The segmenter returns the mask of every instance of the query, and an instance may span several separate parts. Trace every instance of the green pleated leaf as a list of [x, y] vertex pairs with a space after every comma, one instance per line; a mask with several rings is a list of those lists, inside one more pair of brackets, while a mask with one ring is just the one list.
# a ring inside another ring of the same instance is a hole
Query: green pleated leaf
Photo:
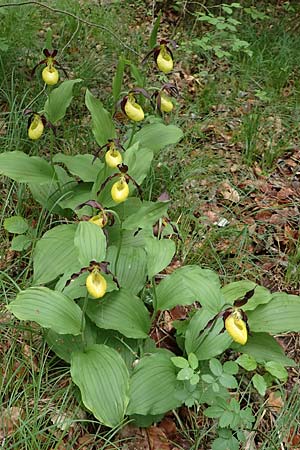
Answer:
[[150, 322], [149, 313], [142, 300], [134, 295], [130, 291], [123, 289], [118, 291], [114, 291], [105, 295], [103, 299], [96, 301], [96, 300], [88, 302], [87, 313], [91, 320], [100, 328], [117, 330], [118, 331], [125, 336], [131, 338], [147, 338], [150, 327]]
[[116, 276], [121, 287], [123, 287], [135, 294], [141, 291], [145, 284], [147, 275], [147, 256], [144, 248], [138, 247], [122, 247], [118, 256], [118, 247], [112, 246], [108, 248], [106, 260], [110, 262], [110, 269]]
[[132, 146], [126, 150], [124, 157], [124, 163], [129, 167], [128, 174], [140, 185], [146, 177], [150, 169], [153, 158], [153, 151], [145, 147], [141, 148], [138, 142]]
[[198, 360], [208, 360], [224, 352], [231, 344], [232, 340], [228, 333], [223, 331], [224, 324], [222, 319], [217, 320], [209, 326], [208, 323], [214, 318], [215, 314], [205, 308], [202, 308], [194, 314], [187, 327], [185, 337], [185, 346], [187, 354], [193, 353], [197, 356]]
[[130, 389], [130, 401], [128, 407], [127, 414], [131, 415], [134, 414], [148, 415], [149, 414], [154, 415], [164, 413], [180, 406], [181, 402], [176, 396], [178, 393], [177, 371], [169, 356], [173, 355], [161, 354], [153, 354], [153, 355], [142, 358], [135, 368], [131, 378]]
[[[79, 205], [91, 199], [92, 183], [80, 183], [71, 187], [64, 197], [63, 196], [59, 202], [59, 204], [62, 208], [69, 209], [73, 211], [79, 215], [84, 215], [84, 208], [79, 210], [77, 209]], [[91, 213], [91, 209], [88, 207], [84, 207], [86, 208], [85, 212], [87, 216]]]
[[78, 177], [85, 182], [94, 182], [96, 179], [99, 172], [104, 165], [98, 159], [93, 162], [94, 156], [89, 154], [79, 155], [67, 155], [59, 153], [54, 156], [53, 161], [56, 163], [62, 163], [66, 166], [70, 173]]
[[34, 260], [33, 264], [34, 270], [34, 284], [38, 284], [47, 283], [67, 271], [73, 270], [75, 272], [81, 268], [78, 258], [78, 248], [75, 247], [74, 243], [74, 239], [77, 226], [73, 224], [67, 225], [59, 225], [45, 233], [41, 239], [37, 243], [34, 254]]
[[76, 335], [80, 334], [82, 315], [81, 309], [70, 299], [60, 292], [53, 291], [45, 287], [33, 287], [20, 292], [15, 299], [9, 304], [8, 309], [20, 320], [27, 320], [34, 321], [43, 327], [50, 328], [59, 334], [69, 334]]
[[139, 131], [135, 135], [133, 139], [132, 144], [139, 142], [141, 146], [153, 150], [154, 154], [158, 152], [168, 145], [176, 144], [183, 137], [183, 133], [181, 129], [174, 125], [166, 125], [162, 123], [151, 123], [153, 124], [146, 125]]
[[89, 265], [91, 261], [101, 262], [105, 259], [106, 251], [106, 238], [104, 234], [102, 229], [98, 226], [90, 222], [86, 221], [86, 222], [83, 221], [78, 224], [74, 238], [74, 245], [78, 250], [78, 254], [79, 260], [83, 268]]
[[194, 303], [196, 301], [200, 302], [202, 306], [216, 314], [221, 310], [224, 303], [224, 300], [221, 294], [218, 277], [214, 272], [206, 269], [202, 269], [197, 266], [188, 266], [178, 269], [164, 279], [159, 285], [157, 289], [157, 306], [158, 310], [163, 310], [170, 309], [177, 305], [186, 305]]
[[54, 170], [57, 178], [50, 183], [42, 184], [42, 185], [35, 183], [29, 183], [29, 188], [31, 192], [34, 199], [45, 209], [52, 213], [57, 214], [63, 217], [72, 218], [71, 211], [64, 210], [60, 205], [61, 200], [69, 196], [77, 185], [77, 182], [71, 177], [70, 177], [62, 167], [55, 165]]
[[288, 332], [300, 332], [300, 296], [290, 295], [283, 293], [277, 293], [272, 295], [271, 301], [267, 304], [258, 306], [254, 311], [247, 312], [249, 327], [254, 332], [267, 332], [273, 334]]
[[166, 216], [169, 204], [169, 202], [144, 202], [138, 211], [126, 218], [123, 224], [123, 228], [128, 230], [132, 229], [141, 228], [150, 228], [162, 217]]
[[109, 427], [117, 426], [123, 420], [128, 402], [129, 376], [125, 363], [117, 351], [105, 345], [96, 344], [88, 347], [84, 352], [77, 352], [72, 354], [71, 367], [71, 375], [74, 382], [80, 389], [83, 403], [94, 415], [100, 422]]
[[92, 129], [95, 139], [99, 146], [106, 144], [108, 140], [116, 137], [116, 133], [114, 125], [111, 117], [109, 113], [103, 106], [100, 100], [94, 97], [91, 92], [87, 89], [86, 93], [85, 100], [86, 105], [90, 112], [92, 117]]
[[97, 328], [86, 316], [86, 322], [84, 330], [84, 339], [81, 334], [76, 336], [69, 334], [59, 334], [51, 329], [46, 333], [46, 340], [51, 350], [55, 352], [60, 358], [69, 363], [71, 362], [71, 356], [73, 352], [80, 351], [84, 351], [85, 347], [97, 343]]
[[251, 291], [255, 288], [254, 294], [251, 297], [243, 307], [242, 306], [243, 310], [248, 311], [255, 309], [258, 305], [267, 303], [271, 300], [272, 296], [269, 290], [250, 281], [244, 280], [242, 281], [234, 282], [227, 285], [222, 288], [222, 293], [226, 301], [226, 303], [233, 304], [235, 300], [243, 298], [247, 293]]
[[67, 108], [68, 108], [72, 100], [73, 96], [73, 88], [75, 84], [81, 82], [81, 79], [76, 79], [72, 80], [67, 80], [63, 82], [56, 88], [52, 90], [47, 99], [44, 106], [45, 115], [50, 122], [54, 124], [60, 120], [65, 116]]
[[113, 94], [114, 104], [116, 104], [120, 96], [122, 86], [124, 70], [125, 68], [125, 60], [123, 56], [119, 57], [115, 75], [113, 79], [112, 90]]
[[174, 255], [176, 250], [176, 246], [174, 242], [170, 239], [166, 239], [146, 238], [145, 240], [146, 248], [146, 252], [148, 257], [147, 262], [147, 270], [149, 278], [151, 278], [160, 272], [167, 267], [170, 263]]
[[161, 11], [160, 11], [153, 25], [149, 40], [149, 46], [151, 50], [155, 46], [157, 42], [157, 38], [158, 30], [160, 25], [161, 17]]
[[253, 333], [248, 336], [248, 340], [246, 344], [242, 346], [237, 344], [232, 345], [232, 348], [239, 352], [250, 355], [252, 357], [259, 363], [265, 363], [269, 361], [275, 361], [287, 366], [294, 366], [295, 362], [290, 358], [286, 356], [283, 349], [274, 337], [266, 333]]
[[19, 151], [14, 151], [12, 152], [5, 152], [0, 155], [0, 174], [8, 177], [20, 183], [36, 183], [43, 184], [52, 182], [55, 175], [53, 167], [44, 159], [36, 156], [31, 156]]

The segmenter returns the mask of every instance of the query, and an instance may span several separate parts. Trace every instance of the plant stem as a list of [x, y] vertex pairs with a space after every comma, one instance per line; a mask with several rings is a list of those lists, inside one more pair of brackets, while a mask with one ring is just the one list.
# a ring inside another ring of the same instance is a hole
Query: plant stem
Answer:
[[129, 148], [130, 147], [135, 133], [136, 127], [136, 123], [134, 123], [132, 129], [130, 139], [129, 138], [129, 143], [127, 148]]
[[152, 278], [153, 297], [153, 313], [151, 319], [151, 321], [153, 321], [157, 312], [157, 295], [156, 288], [155, 277]]
[[114, 270], [116, 278], [117, 276], [117, 269], [120, 253], [122, 245], [123, 231], [122, 227], [122, 223], [121, 221], [120, 228], [120, 237], [118, 245], [117, 253], [115, 263], [115, 268]]
[[86, 342], [84, 333], [85, 329], [85, 315], [89, 298], [89, 295], [87, 291], [86, 296], [83, 305], [82, 310], [82, 314], [81, 325], [80, 329], [83, 346], [84, 350], [86, 349]]

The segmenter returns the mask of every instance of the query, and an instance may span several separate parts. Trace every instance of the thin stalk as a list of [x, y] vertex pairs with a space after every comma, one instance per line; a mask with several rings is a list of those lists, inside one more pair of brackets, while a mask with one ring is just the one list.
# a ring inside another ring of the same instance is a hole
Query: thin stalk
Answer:
[[85, 351], [86, 347], [86, 342], [84, 333], [85, 329], [85, 315], [89, 298], [89, 294], [87, 291], [85, 298], [82, 309], [82, 314], [81, 325], [80, 329], [82, 341], [84, 349]]
[[128, 147], [127, 147], [128, 149], [131, 145], [136, 129], [136, 123], [134, 123], [131, 131], [131, 135], [129, 141]]
[[151, 321], [153, 321], [157, 312], [157, 295], [156, 288], [155, 277], [152, 278], [153, 297], [153, 313], [151, 319]]
[[120, 253], [122, 245], [123, 232], [124, 230], [122, 228], [122, 222], [121, 224], [120, 233], [120, 237], [118, 245], [117, 253], [115, 262], [115, 266], [114, 273], [115, 271], [115, 276], [117, 276], [117, 269]]

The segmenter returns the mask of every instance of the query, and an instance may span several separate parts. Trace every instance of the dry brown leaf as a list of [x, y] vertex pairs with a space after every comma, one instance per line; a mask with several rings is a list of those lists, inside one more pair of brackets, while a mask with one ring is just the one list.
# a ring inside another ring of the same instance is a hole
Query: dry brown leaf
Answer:
[[225, 182], [223, 183], [222, 183], [219, 189], [220, 194], [222, 195], [225, 200], [228, 200], [234, 203], [238, 203], [240, 201], [240, 197], [239, 194], [236, 189], [233, 188], [229, 183]]
[[150, 450], [171, 450], [170, 444], [166, 435], [164, 431], [160, 428], [155, 426], [152, 426], [147, 429], [147, 433], [150, 445]]
[[267, 404], [272, 411], [276, 413], [280, 412], [284, 405], [284, 402], [279, 392], [275, 391], [271, 391], [267, 400]]
[[125, 441], [120, 450], [151, 450], [149, 444], [148, 436], [146, 430], [147, 429], [143, 429], [130, 425], [126, 425], [128, 426], [123, 427], [118, 436], [118, 440]]
[[24, 416], [24, 411], [22, 408], [18, 407], [12, 407], [0, 410], [0, 440], [4, 440], [6, 437], [10, 436], [14, 433], [15, 433], [19, 425], [20, 419], [21, 421], [23, 414]]

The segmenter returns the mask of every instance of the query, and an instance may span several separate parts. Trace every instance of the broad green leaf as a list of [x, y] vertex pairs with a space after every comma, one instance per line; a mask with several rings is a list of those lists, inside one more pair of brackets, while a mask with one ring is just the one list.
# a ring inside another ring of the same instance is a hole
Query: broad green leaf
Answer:
[[60, 358], [69, 363], [71, 362], [71, 356], [73, 352], [80, 351], [84, 351], [85, 347], [93, 344], [97, 343], [97, 328], [86, 316], [86, 321], [84, 331], [84, 338], [81, 334], [76, 336], [69, 334], [59, 334], [54, 331], [50, 329], [46, 334], [46, 340], [51, 350], [55, 352]]
[[115, 75], [113, 79], [112, 89], [114, 102], [116, 104], [119, 98], [121, 91], [125, 66], [125, 62], [124, 58], [120, 55], [118, 62]]
[[57, 214], [63, 217], [72, 218], [73, 214], [70, 210], [65, 210], [60, 206], [62, 200], [71, 195], [74, 189], [76, 189], [77, 183], [72, 177], [70, 177], [62, 167], [55, 165], [54, 169], [56, 176], [56, 180], [54, 180], [50, 183], [46, 183], [41, 185], [36, 183], [29, 183], [29, 188], [31, 192], [34, 199], [45, 209], [52, 213]]
[[178, 372], [177, 376], [177, 380], [181, 380], [182, 381], [186, 380], [190, 380], [194, 374], [194, 370], [189, 367], [185, 367]]
[[111, 246], [115, 246], [117, 247], [120, 241], [120, 238], [122, 239], [122, 247], [140, 247], [145, 248], [145, 239], [153, 237], [153, 231], [149, 229], [150, 230], [139, 230], [138, 234], [135, 230], [122, 230], [122, 237], [120, 237], [120, 230], [116, 223], [114, 227], [109, 227], [108, 232], [108, 241]]
[[65, 195], [59, 200], [59, 204], [62, 208], [69, 209], [76, 213], [80, 217], [86, 213], [86, 215], [90, 215], [91, 211], [90, 207], [85, 207], [86, 211], [83, 209], [77, 210], [78, 206], [83, 203], [91, 199], [91, 195], [92, 183], [80, 183], [75, 185], [73, 185]]
[[54, 168], [44, 159], [36, 156], [31, 156], [19, 151], [14, 151], [12, 152], [5, 152], [0, 155], [0, 174], [8, 177], [20, 183], [34, 183], [43, 184], [52, 182], [55, 176]]
[[138, 352], [141, 351], [141, 345], [143, 345], [145, 341], [142, 342], [138, 339], [128, 338], [123, 335], [115, 330], [111, 330], [100, 328], [93, 324], [97, 331], [97, 344], [104, 344], [110, 347], [115, 349], [120, 355], [123, 359], [130, 374], [132, 373], [135, 360], [136, 362]]
[[101, 146], [107, 143], [109, 139], [112, 139], [116, 137], [116, 133], [114, 125], [111, 117], [108, 111], [103, 107], [102, 102], [93, 96], [91, 92], [87, 88], [85, 99], [85, 103], [92, 116], [92, 130], [95, 138], [98, 145]]
[[25, 250], [32, 244], [33, 240], [27, 235], [18, 235], [14, 237], [11, 242], [11, 250], [17, 251], [21, 251]]
[[[145, 76], [140, 68], [134, 64], [135, 63], [130, 62], [130, 70], [133, 77], [136, 81], [136, 83], [139, 87], [143, 88], [145, 84]], [[144, 100], [144, 99], [141, 95], [138, 103], [143, 104]]]
[[144, 202], [138, 211], [126, 218], [122, 225], [124, 229], [131, 230], [129, 229], [144, 228], [150, 228], [161, 218], [167, 215], [168, 205], [169, 207], [169, 202]]
[[233, 304], [235, 300], [243, 298], [247, 293], [251, 291], [255, 288], [254, 294], [251, 297], [246, 304], [242, 307], [244, 311], [249, 311], [255, 309], [258, 305], [267, 303], [271, 300], [272, 296], [269, 290], [261, 286], [256, 285], [254, 282], [244, 280], [242, 281], [234, 282], [229, 284], [225, 286], [221, 289], [223, 295], [226, 301], [226, 303]]
[[149, 172], [153, 158], [153, 150], [140, 146], [138, 142], [126, 150], [124, 157], [124, 162], [128, 167], [128, 174], [140, 185], [146, 177]]
[[156, 45], [157, 41], [157, 35], [160, 24], [161, 16], [161, 11], [160, 11], [153, 25], [149, 40], [149, 46], [151, 50]]
[[188, 361], [192, 369], [195, 370], [197, 369], [198, 365], [199, 364], [198, 359], [194, 353], [190, 353], [188, 356]]
[[73, 224], [67, 225], [59, 225], [52, 229], [46, 232], [38, 242], [35, 249], [33, 265], [34, 267], [34, 284], [41, 284], [47, 283], [65, 272], [73, 270], [75, 272], [81, 268], [78, 258], [78, 250], [74, 244], [74, 238], [77, 226]]
[[147, 270], [149, 278], [151, 278], [155, 275], [159, 273], [169, 265], [174, 255], [176, 250], [176, 246], [173, 240], [167, 239], [145, 238], [145, 247], [148, 258], [147, 261]]
[[98, 158], [93, 162], [94, 156], [89, 154], [79, 155], [67, 155], [59, 153], [54, 156], [53, 161], [56, 163], [63, 163], [67, 168], [72, 175], [79, 177], [82, 181], [87, 182], [94, 182], [96, 179], [99, 172], [104, 166]]
[[72, 354], [71, 367], [71, 375], [74, 382], [80, 389], [83, 403], [94, 415], [100, 422], [107, 426], [112, 427], [117, 426], [123, 420], [128, 402], [129, 376], [125, 363], [117, 351], [105, 345], [95, 344], [90, 346], [83, 352], [77, 352]]
[[239, 368], [235, 361], [225, 361], [225, 363], [223, 365], [223, 372], [227, 374], [234, 375], [238, 374]]
[[171, 360], [174, 365], [179, 368], [185, 368], [189, 367], [189, 363], [185, 358], [178, 356], [180, 357], [171, 357]]
[[136, 295], [144, 287], [146, 280], [146, 271], [147, 257], [144, 249], [140, 247], [124, 247], [122, 246], [118, 256], [118, 248], [114, 246], [110, 246], [108, 249], [106, 260], [111, 263], [109, 267], [112, 272], [116, 276], [121, 287], [124, 287]]
[[232, 345], [233, 348], [239, 352], [241, 352], [251, 356], [259, 363], [265, 363], [269, 361], [275, 361], [280, 363], [286, 366], [294, 366], [295, 362], [290, 358], [285, 355], [284, 351], [280, 345], [275, 338], [266, 333], [252, 333], [248, 337], [247, 343], [243, 346], [236, 344]]
[[263, 376], [259, 375], [260, 374], [255, 374], [252, 378], [251, 382], [252, 380], [253, 385], [260, 395], [263, 396], [265, 395], [267, 389], [267, 385]]
[[215, 382], [215, 378], [212, 375], [208, 374], [203, 374], [201, 377], [201, 378], [205, 383], [212, 384]]
[[89, 266], [91, 261], [101, 262], [105, 260], [106, 250], [106, 238], [102, 229], [98, 226], [90, 222], [86, 221], [81, 221], [78, 225], [75, 233], [74, 240], [74, 244], [78, 251], [78, 258], [83, 268]]
[[281, 363], [273, 361], [270, 361], [265, 364], [265, 369], [273, 376], [284, 382], [286, 382], [288, 377], [288, 373], [284, 366]]
[[154, 415], [163, 413], [176, 408], [181, 404], [181, 400], [177, 399], [176, 395], [179, 391], [176, 376], [176, 368], [171, 361], [169, 356], [165, 354], [154, 354], [152, 355], [143, 357], [139, 362], [135, 368], [131, 379], [130, 390], [130, 401], [128, 407], [127, 414], [131, 414]]
[[125, 336], [131, 338], [140, 338], [144, 339], [147, 338], [150, 327], [150, 322], [149, 313], [142, 300], [137, 297], [127, 290], [121, 288], [121, 290], [108, 293], [99, 301], [93, 300], [88, 303], [87, 313], [91, 320], [100, 328], [117, 330], [118, 331]]
[[219, 360], [215, 359], [217, 358], [212, 358], [209, 362], [209, 366], [211, 371], [214, 375], [218, 377], [222, 375], [223, 371], [222, 365]]
[[222, 438], [220, 437], [215, 439], [212, 444], [211, 450], [239, 450], [240, 448], [240, 442], [233, 436], [232, 436], [228, 438]]
[[154, 153], [157, 153], [165, 147], [169, 145], [173, 145], [177, 143], [183, 137], [183, 133], [181, 129], [174, 125], [166, 125], [162, 123], [151, 123], [153, 124], [146, 125], [134, 135], [132, 145], [139, 142], [142, 148], [144, 147], [153, 150]]
[[27, 220], [20, 216], [13, 216], [6, 218], [4, 221], [4, 229], [10, 233], [21, 234], [25, 233], [28, 229], [28, 225]]
[[45, 287], [32, 287], [19, 293], [16, 298], [9, 304], [8, 309], [20, 320], [29, 320], [34, 321], [43, 327], [50, 328], [59, 334], [67, 334], [78, 335], [81, 331], [82, 311], [76, 303], [60, 292], [53, 291]]
[[198, 360], [208, 360], [224, 352], [231, 344], [232, 340], [227, 332], [222, 332], [224, 324], [222, 318], [215, 321], [209, 325], [209, 322], [214, 319], [215, 314], [209, 311], [205, 308], [202, 308], [194, 314], [187, 327], [185, 337], [185, 348], [187, 353], [193, 353], [197, 356]]
[[219, 286], [219, 280], [216, 274], [212, 271], [195, 266], [186, 266], [178, 269], [164, 279], [159, 285], [157, 289], [157, 310], [163, 310], [170, 309], [178, 305], [186, 305], [191, 304], [197, 301], [204, 307], [216, 314], [221, 310], [224, 303]]
[[219, 381], [221, 385], [229, 389], [236, 389], [238, 386], [237, 379], [236, 381], [235, 377], [229, 374], [224, 373], [219, 377]]
[[224, 412], [224, 408], [222, 406], [214, 405], [206, 408], [204, 412], [204, 415], [209, 418], [217, 418], [222, 416]]
[[237, 358], [236, 362], [247, 371], [252, 371], [256, 369], [257, 367], [257, 363], [255, 359], [250, 355], [246, 354], [242, 354]]
[[47, 99], [45, 103], [44, 108], [45, 114], [48, 120], [53, 124], [55, 124], [65, 116], [67, 108], [68, 108], [72, 100], [73, 96], [73, 88], [76, 83], [79, 83], [83, 80], [79, 79], [72, 80], [67, 80], [63, 82], [56, 88], [52, 90]]
[[285, 293], [277, 293], [272, 295], [271, 301], [265, 305], [260, 305], [253, 311], [247, 312], [249, 327], [254, 332], [267, 332], [274, 334], [288, 332], [300, 332], [300, 297], [295, 295], [289, 295]]

